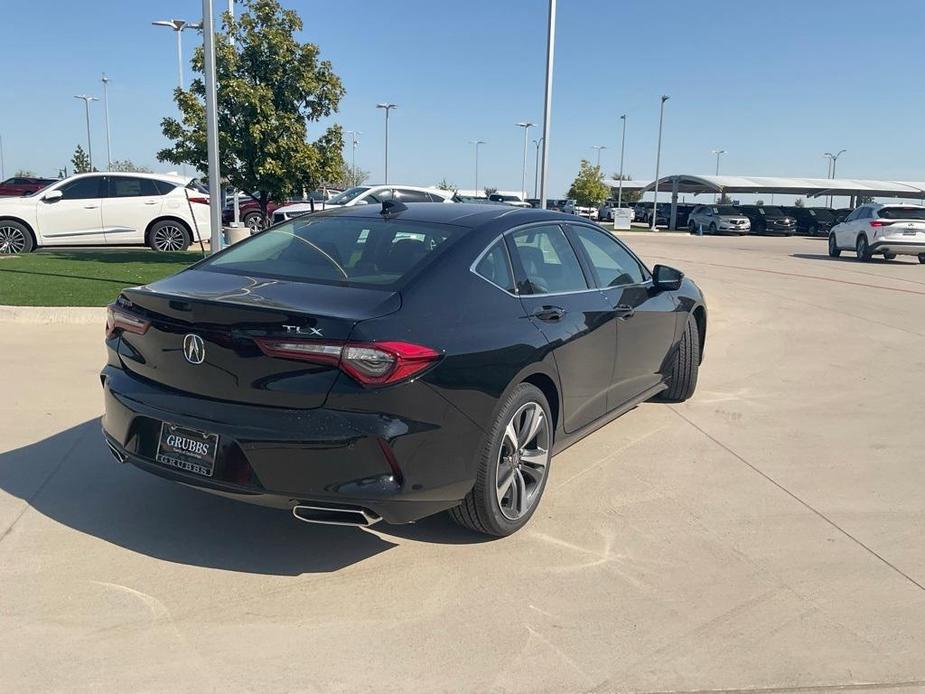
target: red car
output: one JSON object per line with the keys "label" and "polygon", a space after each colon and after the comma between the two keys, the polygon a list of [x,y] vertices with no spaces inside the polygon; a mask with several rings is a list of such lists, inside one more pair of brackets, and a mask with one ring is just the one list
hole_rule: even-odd
{"label": "red car", "polygon": [[0,182],[0,196],[24,196],[35,192],[58,180],[54,179],[31,177],[13,177]]}

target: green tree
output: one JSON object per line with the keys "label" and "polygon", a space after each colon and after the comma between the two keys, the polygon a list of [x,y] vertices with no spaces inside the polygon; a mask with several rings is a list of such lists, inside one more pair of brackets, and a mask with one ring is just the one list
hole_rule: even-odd
{"label": "green tree", "polygon": [[131,160],[114,160],[108,170],[116,172],[128,172],[151,173],[151,169],[147,167],[134,164]]}
{"label": "green tree", "polygon": [[600,166],[592,166],[588,160],[581,160],[579,172],[568,191],[567,197],[574,199],[579,206],[592,207],[600,206],[610,193],[609,187],[603,182]]}
{"label": "green tree", "polygon": [[74,173],[77,174],[86,173],[91,171],[90,161],[88,156],[80,144],[78,144],[72,157],[71,161]]}
{"label": "green tree", "polygon": [[[251,191],[266,217],[268,203],[334,181],[343,173],[343,135],[340,125],[332,125],[313,142],[307,141],[308,123],[334,114],[345,91],[330,62],[320,60],[317,45],[299,42],[295,36],[304,26],[297,12],[283,9],[277,0],[243,0],[243,13],[233,21],[226,12],[222,31],[216,34],[216,61],[221,174],[225,181],[238,190]],[[197,75],[189,90],[175,90],[175,98],[182,118],[163,118],[162,132],[173,144],[157,153],[158,160],[178,164],[189,163],[201,171],[207,170],[204,80]],[[201,47],[195,51],[192,63],[194,73],[203,75],[203,52]]]}
{"label": "green tree", "polygon": [[14,177],[35,177],[38,175],[34,171],[27,169],[19,169],[14,173]]}
{"label": "green tree", "polygon": [[444,178],[437,184],[437,188],[442,190],[456,192],[459,188],[453,184],[449,182]]}
{"label": "green tree", "polygon": [[496,193],[498,189],[494,187],[485,187],[484,189],[484,193],[486,198]]}
{"label": "green tree", "polygon": [[337,174],[330,182],[333,187],[348,188],[362,185],[369,177],[370,172],[360,168],[352,169],[343,159]]}
{"label": "green tree", "polygon": [[[624,187],[622,190],[621,198],[623,203],[638,203],[642,196],[641,191],[635,190],[629,190]],[[617,188],[615,185],[611,190],[611,197],[616,200],[617,197]],[[620,181],[622,176],[618,173],[613,174],[613,181]],[[623,175],[622,179],[624,182],[633,180],[630,175]]]}

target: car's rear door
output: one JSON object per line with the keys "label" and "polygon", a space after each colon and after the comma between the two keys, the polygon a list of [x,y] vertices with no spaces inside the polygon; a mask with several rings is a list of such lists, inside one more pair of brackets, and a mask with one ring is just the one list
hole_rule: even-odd
{"label": "car's rear door", "polygon": [[133,244],[144,243],[147,225],[160,214],[163,201],[163,197],[154,179],[131,176],[114,176],[107,176],[106,194],[102,202],[102,221],[107,244]]}
{"label": "car's rear door", "polygon": [[559,225],[547,223],[522,227],[511,232],[506,236],[521,300],[530,319],[551,343],[562,389],[563,426],[567,432],[574,432],[605,414],[616,348],[616,329],[611,308],[600,291],[594,288],[583,270],[572,245]]}
{"label": "car's rear door", "polygon": [[614,314],[616,338],[616,354],[607,401],[607,410],[613,410],[628,402],[660,382],[666,358],[674,343],[677,319],[677,302],[671,293],[655,291],[649,273],[634,255],[612,235],[599,228],[577,224],[569,226],[569,233]]}

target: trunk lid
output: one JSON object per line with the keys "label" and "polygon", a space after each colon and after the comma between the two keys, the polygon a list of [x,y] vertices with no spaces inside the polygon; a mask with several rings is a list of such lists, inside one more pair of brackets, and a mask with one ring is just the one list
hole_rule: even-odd
{"label": "trunk lid", "polygon": [[[264,355],[254,340],[260,337],[284,337],[345,342],[357,322],[395,312],[402,306],[399,293],[389,290],[334,286],[236,275],[191,269],[151,285],[124,290],[123,295],[132,305],[129,310],[151,322],[145,334],[122,333],[118,352],[126,371],[175,389],[200,396],[242,403],[306,409],[322,406],[340,371],[336,365],[316,364]],[[184,343],[188,335],[199,336],[203,350],[201,363],[192,363],[187,357]]]}

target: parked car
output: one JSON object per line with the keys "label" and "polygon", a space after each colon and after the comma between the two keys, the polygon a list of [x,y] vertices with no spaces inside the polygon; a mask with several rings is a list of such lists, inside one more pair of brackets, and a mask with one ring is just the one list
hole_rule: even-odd
{"label": "parked car", "polygon": [[[433,188],[389,184],[391,185],[363,186],[354,187],[334,196],[323,204],[323,209],[382,203],[382,201],[391,199],[403,202],[428,202],[453,203],[454,192]],[[281,207],[275,210],[272,218],[274,224],[319,210],[320,206],[302,202]]]}
{"label": "parked car", "polygon": [[576,214],[582,217],[592,220],[597,220],[597,208],[593,207],[581,206],[576,206]]}
{"label": "parked car", "polygon": [[13,177],[0,182],[0,196],[22,196],[31,194],[55,182],[60,179],[41,178],[33,177]]}
{"label": "parked car", "polygon": [[541,209],[541,200],[537,198],[527,198],[526,201],[530,206],[532,208],[537,209]]}
{"label": "parked car", "polygon": [[774,233],[789,236],[793,235],[796,229],[796,220],[785,212],[783,208],[775,206],[739,205],[736,209],[750,220],[751,233],[764,234]]}
{"label": "parked car", "polygon": [[123,292],[109,309],[105,342],[108,358],[101,375],[106,410],[101,423],[112,456],[156,475],[228,497],[283,509],[306,522],[367,526],[381,520],[403,524],[447,509],[457,523],[487,535],[506,536],[526,525],[542,500],[551,457],[611,418],[651,398],[680,403],[694,393],[708,324],[703,294],[682,272],[659,264],[650,271],[625,245],[595,224],[562,213],[481,205],[400,205],[390,210],[378,205],[354,206],[296,218],[243,241],[174,276]]}
{"label": "parked car", "polygon": [[546,202],[546,209],[574,215],[577,215],[577,204],[575,200],[571,199],[548,199]]}
{"label": "parked car", "polygon": [[489,200],[517,207],[532,207],[532,205],[525,200],[520,195],[497,193],[493,193],[488,196]]}
{"label": "parked car", "polygon": [[911,204],[888,204],[870,203],[862,205],[851,212],[845,221],[833,227],[829,235],[828,247],[830,256],[838,258],[843,250],[854,250],[859,261],[869,261],[873,255],[882,255],[888,261],[899,255],[917,256],[920,263],[925,264],[925,207]]}
{"label": "parked car", "polygon": [[783,208],[785,212],[796,220],[796,232],[815,236],[827,236],[830,230],[835,224],[835,211],[829,208],[819,207],[805,207],[794,206]]}
{"label": "parked car", "polygon": [[[683,229],[687,228],[690,214],[696,206],[695,204],[682,202],[677,204],[676,209],[676,219],[674,229]],[[669,203],[667,211],[670,217],[671,207]]]}
{"label": "parked car", "polygon": [[738,208],[730,205],[717,205],[700,205],[694,208],[689,216],[687,225],[691,233],[696,233],[702,229],[704,233],[715,234],[723,232],[735,233],[741,235],[748,234],[751,226],[749,218],[740,212]]}
{"label": "parked car", "polygon": [[39,247],[71,245],[114,245],[145,244],[158,251],[184,251],[192,242],[210,238],[209,196],[193,178],[168,174],[119,173],[112,172],[76,175],[55,183],[35,194],[25,197],[0,199],[0,254],[25,253]]}
{"label": "parked car", "polygon": [[[598,217],[599,221],[613,222],[613,211],[618,208],[616,200],[608,200],[598,209]],[[635,205],[632,203],[627,203],[625,202],[620,206],[625,209],[630,209]]]}
{"label": "parked car", "polygon": [[633,222],[644,222],[648,217],[649,211],[654,203],[647,201],[640,201],[635,204],[634,208],[634,215]]}
{"label": "parked car", "polygon": [[[251,196],[245,193],[239,193],[239,218],[242,224],[250,229],[252,234],[268,226],[261,212],[259,203]],[[267,219],[271,219],[276,209],[285,205],[304,203],[310,200],[320,203],[322,209],[328,200],[342,191],[328,188],[321,190],[316,190],[303,197],[289,199],[281,203],[272,201],[268,201],[267,212]],[[223,224],[230,225],[234,220],[234,213],[233,198],[226,199],[222,214]]]}

